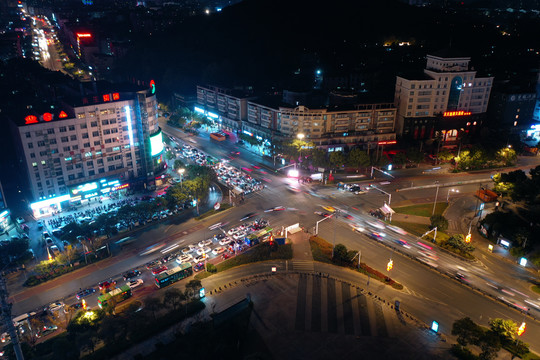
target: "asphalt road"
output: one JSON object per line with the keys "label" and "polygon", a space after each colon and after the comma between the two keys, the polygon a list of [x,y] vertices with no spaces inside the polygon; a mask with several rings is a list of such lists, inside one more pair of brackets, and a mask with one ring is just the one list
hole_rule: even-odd
{"label": "asphalt road", "polygon": [[[298,222],[309,229],[315,226],[315,222],[321,219],[314,211],[321,210],[323,205],[344,206],[353,216],[354,222],[364,222],[374,220],[361,211],[379,205],[384,197],[380,193],[371,191],[361,197],[337,192],[331,188],[316,188],[311,190],[288,179],[278,176],[267,168],[255,169],[252,165],[257,164],[262,165],[259,157],[241,149],[241,155],[230,160],[235,166],[252,168],[251,175],[264,181],[268,187],[262,191],[248,196],[244,205],[199,222],[194,220],[168,220],[140,231],[136,234],[137,242],[126,246],[119,255],[32,289],[12,294],[13,314],[17,315],[56,300],[68,298],[67,303],[74,302],[73,294],[79,289],[94,286],[99,282],[111,278],[115,279],[126,270],[139,267],[162,254],[158,251],[145,255],[140,253],[151,245],[162,244],[166,247],[176,243],[182,246],[196,243],[213,235],[207,227],[219,222],[226,223],[228,228],[237,225],[246,213],[255,212],[268,219],[275,230]],[[399,254],[364,235],[353,232],[348,224],[340,219],[332,219],[320,223],[320,235],[330,241],[336,236],[336,243],[342,243],[352,249],[361,249],[363,261],[383,272],[389,257],[395,261],[391,276],[406,285],[406,290],[393,296],[405,299],[413,314],[427,322],[441,318],[442,322],[451,326],[452,321],[467,314],[481,323],[492,317],[510,318],[520,323],[523,317],[519,313],[480,295],[456,281],[441,275],[429,267]],[[412,180],[415,186],[424,186],[434,182],[432,178],[420,176],[417,180],[406,179],[393,180],[383,188],[393,196],[392,202],[414,199],[419,196],[428,197],[426,189],[395,192],[397,188],[409,187]],[[189,143],[218,158],[229,158],[230,152],[238,150],[235,145],[227,142],[218,146],[206,139],[195,138]],[[462,266],[453,257],[437,252],[439,266],[449,269],[455,266]],[[485,277],[502,280],[498,273],[480,272],[486,270],[481,268],[467,270],[472,280]],[[531,320],[524,340],[540,338],[540,327]],[[467,175],[462,174],[451,178],[456,181],[485,178],[486,174]],[[145,284],[139,292],[149,292],[153,286],[151,278],[146,270],[143,276]],[[284,206],[287,210],[274,212],[263,212],[275,206]],[[514,288],[521,280],[516,280],[514,275],[507,275],[504,280],[512,281]],[[464,185],[463,194],[472,192],[476,186]],[[497,264],[501,268],[509,267],[508,274],[516,268],[507,264]],[[289,191],[290,186],[299,187],[303,192]],[[174,134],[176,130],[164,127],[164,131]],[[419,251],[417,247],[410,249],[400,249],[400,251]],[[386,291],[379,286],[371,285],[378,291]],[[409,239],[410,245],[414,244],[414,239]],[[448,177],[441,175],[441,180]]]}

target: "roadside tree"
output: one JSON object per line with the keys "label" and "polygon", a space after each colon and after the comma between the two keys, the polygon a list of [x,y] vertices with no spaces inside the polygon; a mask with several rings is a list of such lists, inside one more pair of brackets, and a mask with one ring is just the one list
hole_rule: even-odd
{"label": "roadside tree", "polygon": [[452,328],[452,335],[457,336],[457,341],[459,345],[466,346],[469,344],[477,345],[483,333],[482,328],[478,325],[468,317],[464,317],[466,318],[459,319],[454,322]]}
{"label": "roadside tree", "polygon": [[438,214],[435,214],[430,217],[431,228],[435,228],[436,226],[439,231],[444,231],[448,228],[449,224],[447,219],[442,215]]}
{"label": "roadside tree", "polygon": [[370,165],[370,158],[366,151],[364,151],[359,148],[353,148],[349,153],[347,157],[347,165],[353,167],[357,168],[360,167],[366,167]]}
{"label": "roadside tree", "polygon": [[185,294],[180,290],[180,289],[172,287],[174,288],[170,288],[165,291],[164,296],[163,303],[167,306],[169,306],[176,310],[186,298]]}
{"label": "roadside tree", "polygon": [[337,168],[341,168],[345,163],[345,158],[342,151],[335,151],[331,153],[330,152],[329,160],[330,164],[335,167]]}

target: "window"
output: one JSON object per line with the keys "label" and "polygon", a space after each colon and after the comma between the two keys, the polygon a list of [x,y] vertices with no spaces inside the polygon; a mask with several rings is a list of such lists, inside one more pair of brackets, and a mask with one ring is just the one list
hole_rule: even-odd
{"label": "window", "polygon": [[69,125],[68,130],[71,131],[75,131],[75,126],[73,125]]}
{"label": "window", "polygon": [[30,153],[30,158],[35,158],[35,153]]}
{"label": "window", "polygon": [[56,139],[50,139],[49,142],[49,144],[53,144],[51,145],[57,144],[57,143]]}
{"label": "window", "polygon": [[111,133],[118,133],[118,129],[117,128],[114,128],[110,129]]}
{"label": "window", "polygon": [[89,148],[90,147],[90,143],[88,142],[86,143],[84,143],[83,146],[85,148]]}
{"label": "window", "polygon": [[115,159],[111,156],[109,157],[107,157],[107,161],[110,162],[111,162]]}
{"label": "window", "polygon": [[63,147],[63,151],[66,152],[72,151],[71,150],[70,146],[65,146],[67,147]]}
{"label": "window", "polygon": [[111,124],[116,124],[116,119],[110,119],[109,122]]}
{"label": "window", "polygon": [[113,165],[112,165],[108,167],[108,171],[113,171],[117,168]]}
{"label": "window", "polygon": [[95,171],[94,170],[90,170],[88,173],[90,177],[91,176],[95,175]]}
{"label": "window", "polygon": [[80,125],[80,129],[87,129],[87,124],[85,123],[81,124]]}
{"label": "window", "polygon": [[67,130],[65,126],[63,126],[59,128],[59,131],[62,132],[66,132]]}
{"label": "window", "polygon": [[71,141],[76,141],[77,140],[77,136],[75,135],[71,135],[70,138]]}
{"label": "window", "polygon": [[117,155],[113,158],[116,160],[121,160],[122,158],[122,156],[121,155]]}
{"label": "window", "polygon": [[102,125],[108,125],[109,124],[109,120],[108,119],[104,119],[103,121],[102,119]]}
{"label": "window", "polygon": [[47,129],[47,134],[54,134],[55,133],[54,128],[49,128],[51,129]]}
{"label": "window", "polygon": [[78,169],[82,168],[82,164],[78,163],[75,165],[75,168],[79,168]]}
{"label": "window", "polygon": [[94,163],[92,161],[88,161],[87,164],[88,167],[93,168],[94,167]]}
{"label": "window", "polygon": [[83,133],[82,136],[83,139],[88,139],[89,136],[88,133]]}
{"label": "window", "polygon": [[79,149],[78,145],[73,145],[72,148],[74,150],[78,150]]}
{"label": "window", "polygon": [[77,118],[80,119],[84,119],[86,117],[85,114],[86,113],[79,113],[81,114],[77,114]]}
{"label": "window", "polygon": [[94,141],[94,146],[100,146],[101,142],[98,140],[99,141]]}
{"label": "window", "polygon": [[112,132],[108,129],[104,129],[103,132],[104,135],[108,135]]}
{"label": "window", "polygon": [[98,165],[103,165],[103,159],[98,159],[97,162]]}
{"label": "window", "polygon": [[26,132],[25,135],[26,138],[30,138],[31,137],[31,133],[30,132]]}
{"label": "window", "polygon": [[75,175],[71,174],[69,175],[68,176],[68,180],[75,180]]}
{"label": "window", "polygon": [[107,144],[112,142],[113,141],[109,138],[110,139],[105,139],[105,143]]}
{"label": "window", "polygon": [[104,173],[105,172],[104,168],[99,168],[98,171],[98,173]]}
{"label": "window", "polygon": [[97,127],[98,125],[97,121],[92,121],[90,124],[91,127]]}
{"label": "window", "polygon": [[411,88],[410,86],[411,89],[415,89],[415,84],[411,84]]}
{"label": "window", "polygon": [[37,143],[38,147],[42,147],[45,146],[45,142],[43,141],[38,141]]}
{"label": "window", "polygon": [[65,137],[61,137],[61,142],[64,143],[69,141],[67,136]]}
{"label": "window", "polygon": [[95,131],[91,134],[95,137],[98,137],[99,135],[99,131]]}
{"label": "window", "polygon": [[41,182],[37,182],[37,185],[40,189],[42,187],[42,183]]}
{"label": "window", "polygon": [[41,151],[40,154],[41,157],[45,156],[49,153],[46,151]]}
{"label": "window", "polygon": [[33,148],[33,143],[28,143],[28,148],[31,149]]}
{"label": "window", "polygon": [[37,167],[37,163],[35,162],[33,162],[32,165],[33,167]]}

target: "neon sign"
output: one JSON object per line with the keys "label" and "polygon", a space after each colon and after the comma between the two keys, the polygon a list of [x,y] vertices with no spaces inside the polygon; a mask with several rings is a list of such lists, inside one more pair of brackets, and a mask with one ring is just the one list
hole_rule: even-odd
{"label": "neon sign", "polygon": [[153,80],[150,81],[151,93],[154,94],[155,94],[156,88],[155,81]]}
{"label": "neon sign", "polygon": [[380,141],[376,144],[381,145],[385,145],[396,144],[397,142],[396,140],[393,140],[389,141]]}
{"label": "neon sign", "polygon": [[62,111],[59,113],[59,118],[67,118],[68,116],[66,112]]}
{"label": "neon sign", "polygon": [[90,38],[93,36],[89,33],[78,33],[76,34],[78,38]]}
{"label": "neon sign", "polygon": [[29,115],[25,117],[25,125],[32,124],[38,123],[38,118],[36,116],[32,115]]}
{"label": "neon sign", "polygon": [[111,94],[103,94],[102,96],[103,102],[108,102],[118,100],[120,99],[119,93],[115,93]]}
{"label": "neon sign", "polygon": [[48,122],[53,120],[53,115],[50,113],[44,113],[42,116],[44,121]]}
{"label": "neon sign", "polygon": [[468,111],[464,111],[460,110],[462,111],[447,111],[443,113],[443,116],[446,117],[466,116],[468,116],[472,114],[472,113]]}

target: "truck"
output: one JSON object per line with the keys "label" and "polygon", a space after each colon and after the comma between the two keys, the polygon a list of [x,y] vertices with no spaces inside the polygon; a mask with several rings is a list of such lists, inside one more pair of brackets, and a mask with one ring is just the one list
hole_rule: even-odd
{"label": "truck", "polygon": [[479,198],[483,201],[485,202],[489,202],[496,201],[498,197],[498,195],[494,192],[488,189],[479,189],[481,190],[477,190],[476,195]]}

